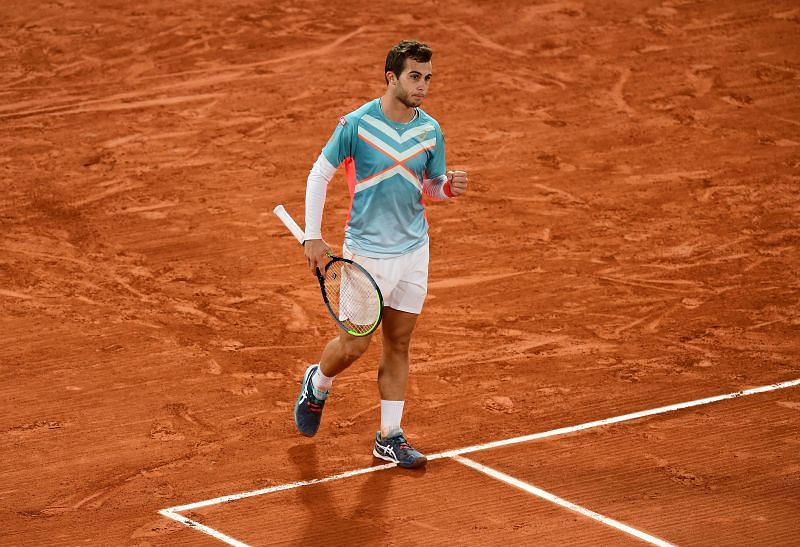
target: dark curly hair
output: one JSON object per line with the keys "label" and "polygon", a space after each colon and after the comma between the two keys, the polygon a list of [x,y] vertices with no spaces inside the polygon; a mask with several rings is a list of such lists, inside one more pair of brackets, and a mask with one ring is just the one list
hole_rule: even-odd
{"label": "dark curly hair", "polygon": [[403,40],[392,48],[387,55],[384,74],[387,85],[388,83],[388,78],[385,73],[391,71],[399,78],[405,66],[406,59],[410,58],[418,62],[424,63],[430,61],[433,53],[430,47],[426,44],[413,40]]}

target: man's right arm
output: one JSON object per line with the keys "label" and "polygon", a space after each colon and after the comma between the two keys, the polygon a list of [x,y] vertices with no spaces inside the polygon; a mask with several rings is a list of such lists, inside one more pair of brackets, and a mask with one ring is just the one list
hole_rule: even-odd
{"label": "man's right arm", "polygon": [[309,266],[314,273],[318,267],[321,271],[325,264],[325,255],[329,251],[329,247],[322,237],[321,231],[322,217],[328,183],[332,178],[338,166],[348,157],[352,156],[354,137],[355,124],[349,123],[346,117],[341,117],[336,127],[310,172],[307,181],[305,212],[305,253]]}
{"label": "man's right arm", "polygon": [[322,152],[311,169],[307,179],[305,206],[305,228],[304,251],[309,267],[314,273],[318,267],[321,272],[324,267],[326,255],[330,250],[326,242],[322,239],[321,228],[322,218],[328,184],[333,177],[336,169],[327,159]]}

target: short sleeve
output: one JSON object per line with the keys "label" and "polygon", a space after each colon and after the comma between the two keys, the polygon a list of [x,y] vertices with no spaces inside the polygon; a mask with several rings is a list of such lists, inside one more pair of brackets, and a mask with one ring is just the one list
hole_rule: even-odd
{"label": "short sleeve", "polygon": [[345,117],[339,119],[339,123],[322,151],[323,155],[333,166],[337,167],[347,158],[352,156],[353,140],[353,123]]}
{"label": "short sleeve", "polygon": [[426,177],[430,179],[434,179],[446,174],[445,145],[444,137],[440,127],[437,122],[435,125],[436,141],[436,145],[429,158],[425,169]]}

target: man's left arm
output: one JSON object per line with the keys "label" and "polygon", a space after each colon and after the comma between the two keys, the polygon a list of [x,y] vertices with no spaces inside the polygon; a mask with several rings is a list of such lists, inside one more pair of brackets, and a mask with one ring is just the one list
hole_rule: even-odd
{"label": "man's left arm", "polygon": [[423,193],[434,200],[444,200],[462,195],[467,191],[468,180],[466,171],[445,171],[445,146],[444,137],[438,124],[436,124],[436,146],[426,166],[426,174],[433,175],[423,180]]}

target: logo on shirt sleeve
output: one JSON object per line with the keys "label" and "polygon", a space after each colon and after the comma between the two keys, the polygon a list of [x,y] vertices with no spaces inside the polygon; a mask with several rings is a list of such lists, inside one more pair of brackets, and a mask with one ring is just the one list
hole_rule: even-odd
{"label": "logo on shirt sleeve", "polygon": [[342,126],[346,126],[347,122],[344,116],[339,119],[339,124]]}

